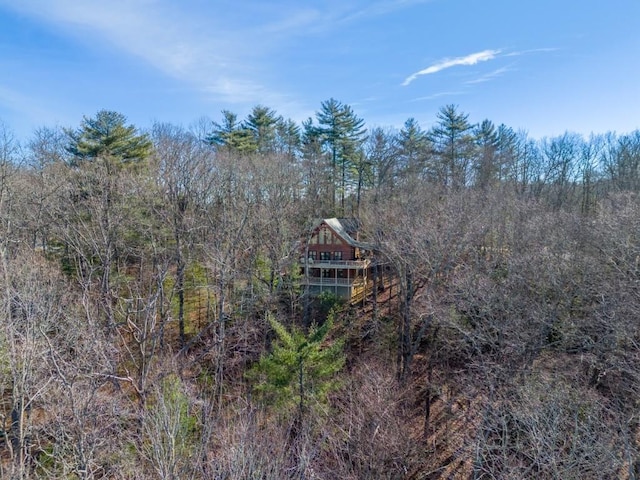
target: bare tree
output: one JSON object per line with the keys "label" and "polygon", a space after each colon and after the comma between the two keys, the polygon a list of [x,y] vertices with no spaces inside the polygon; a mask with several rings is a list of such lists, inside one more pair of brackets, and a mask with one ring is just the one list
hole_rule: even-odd
{"label": "bare tree", "polygon": [[190,133],[179,128],[164,124],[158,124],[154,126],[153,137],[155,144],[154,159],[158,167],[157,186],[166,201],[159,212],[172,227],[173,247],[176,278],[174,289],[178,298],[178,322],[181,347],[185,345],[185,270],[190,261],[190,254],[195,248],[199,216],[202,212],[202,204],[207,195],[213,159],[213,150]]}

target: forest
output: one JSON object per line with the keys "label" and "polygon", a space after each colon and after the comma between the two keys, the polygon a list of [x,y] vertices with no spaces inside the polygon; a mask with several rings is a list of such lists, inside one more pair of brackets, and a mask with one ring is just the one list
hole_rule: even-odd
{"label": "forest", "polygon": [[[640,131],[582,135],[571,133],[539,139],[485,119],[474,124],[456,104],[442,107],[428,130],[411,117],[401,129],[368,127],[350,106],[332,98],[322,103],[314,116],[299,124],[260,104],[243,119],[226,110],[217,121],[201,120],[188,127],[159,122],[146,129],[128,123],[124,114],[103,109],[72,128],[42,126],[24,141],[16,139],[9,125],[0,124],[0,479],[413,479],[640,479]],[[318,218],[355,218],[361,239],[373,246],[375,260],[392,274],[390,284],[353,305],[329,294],[311,297],[300,281],[301,244]]]}

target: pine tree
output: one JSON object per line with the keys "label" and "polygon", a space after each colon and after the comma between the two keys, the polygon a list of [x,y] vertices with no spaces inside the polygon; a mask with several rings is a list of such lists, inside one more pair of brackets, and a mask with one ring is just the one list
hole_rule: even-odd
{"label": "pine tree", "polygon": [[291,119],[283,120],[285,119],[280,119],[276,126],[277,135],[277,139],[276,143],[278,152],[286,155],[289,159],[294,160],[299,153],[301,145],[301,136],[300,127]]}
{"label": "pine tree", "polygon": [[401,166],[404,176],[408,179],[414,178],[422,174],[425,166],[425,162],[428,156],[430,146],[428,136],[421,128],[415,118],[409,118],[404,124],[403,129],[399,132],[398,139],[398,154]]}
{"label": "pine tree", "polygon": [[298,421],[302,421],[305,414],[315,405],[327,402],[327,394],[338,386],[334,375],[341,370],[345,362],[342,341],[328,341],[328,335],[333,324],[331,314],[323,326],[313,326],[307,334],[295,326],[289,331],[273,317],[269,317],[269,322],[277,337],[273,344],[271,353],[262,357],[247,374],[248,378],[256,383],[254,391],[265,401],[286,412],[295,412]]}
{"label": "pine tree", "polygon": [[498,134],[493,123],[489,120],[484,120],[475,130],[475,142],[477,146],[477,151],[473,168],[474,170],[474,185],[484,190],[497,180],[499,166],[497,157],[499,140]]}
{"label": "pine tree", "polygon": [[84,117],[79,130],[66,130],[69,140],[68,151],[78,159],[94,159],[100,157],[110,157],[124,162],[145,159],[151,152],[153,145],[146,134],[138,134],[136,127],[132,125],[126,125],[126,117],[118,112],[102,110],[97,113],[95,118]]}
{"label": "pine tree", "polygon": [[446,187],[460,188],[466,185],[469,166],[474,147],[471,132],[473,127],[468,120],[468,115],[458,112],[456,105],[448,105],[440,109],[437,115],[438,123],[431,129],[429,137],[433,143],[436,163],[433,167],[436,180]]}
{"label": "pine tree", "polygon": [[351,165],[357,161],[361,154],[361,148],[366,136],[366,130],[364,126],[364,120],[355,115],[351,107],[332,98],[322,103],[320,111],[316,113],[318,124],[316,128],[325,146],[331,154],[332,168],[332,184],[334,189],[333,196],[334,208],[336,201],[336,185],[340,185],[340,207],[343,215],[345,211],[345,196],[347,184],[347,175],[350,171]]}
{"label": "pine tree", "polygon": [[223,119],[221,123],[213,122],[213,129],[206,139],[209,144],[225,149],[231,152],[244,153],[254,153],[258,149],[253,132],[248,128],[238,121],[238,115],[228,110],[222,110]]}
{"label": "pine tree", "polygon": [[276,150],[277,130],[278,124],[282,122],[282,118],[278,116],[274,110],[260,105],[254,107],[243,124],[246,129],[251,133],[254,141],[257,152],[262,154],[271,153]]}

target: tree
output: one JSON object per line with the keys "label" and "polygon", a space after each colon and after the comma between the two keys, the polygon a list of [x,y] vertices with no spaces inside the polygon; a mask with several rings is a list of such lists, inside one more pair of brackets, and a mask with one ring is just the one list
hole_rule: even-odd
{"label": "tree", "polygon": [[365,155],[370,169],[371,182],[373,186],[375,199],[385,190],[390,191],[393,187],[396,180],[398,165],[398,160],[396,139],[393,131],[387,130],[376,126],[371,132],[364,146]]}
{"label": "tree", "polygon": [[440,109],[437,115],[438,122],[429,133],[429,137],[433,144],[436,163],[432,167],[432,175],[436,181],[446,187],[458,188],[463,187],[468,183],[470,161],[473,153],[473,138],[471,134],[472,126],[468,121],[468,115],[459,112],[456,105],[448,105]]}
{"label": "tree", "polygon": [[62,203],[64,207],[59,210],[58,220],[65,219],[65,230],[59,236],[66,241],[66,248],[76,253],[78,279],[82,276],[81,269],[92,270],[91,275],[85,276],[85,280],[93,281],[92,276],[99,272],[101,298],[108,325],[114,326],[114,294],[112,274],[120,268],[122,244],[126,237],[125,226],[131,226],[124,219],[134,212],[131,204],[134,197],[128,197],[129,190],[124,186],[133,179],[131,174],[137,170],[124,167],[143,160],[151,153],[152,144],[146,134],[138,134],[135,126],[125,126],[126,117],[116,112],[102,110],[93,118],[84,117],[79,130],[66,130],[69,140],[68,151],[74,155],[68,177],[69,190],[60,189],[61,194],[67,194]]}
{"label": "tree", "polygon": [[35,266],[28,262],[26,255],[15,259],[15,265],[11,265],[9,258],[3,258],[0,285],[2,292],[0,299],[0,360],[2,364],[2,372],[0,376],[0,387],[3,392],[9,392],[10,408],[8,427],[2,435],[12,457],[11,478],[27,479],[33,439],[33,428],[31,414],[37,400],[42,397],[50,382],[46,374],[46,367],[42,361],[46,347],[42,332],[51,329],[61,313],[59,305],[60,293],[58,285],[47,285],[47,271],[40,265]]}
{"label": "tree", "polygon": [[244,125],[238,121],[238,115],[228,110],[222,110],[223,119],[221,123],[213,122],[213,129],[206,139],[209,144],[228,150],[228,152],[247,153],[254,153],[257,149],[256,140],[252,131]]}
{"label": "tree", "polygon": [[331,315],[321,327],[313,326],[307,334],[294,326],[289,331],[273,317],[269,317],[269,322],[277,337],[273,345],[271,353],[262,357],[246,375],[256,383],[254,389],[263,399],[286,411],[296,410],[296,421],[302,422],[304,416],[314,404],[326,402],[328,393],[337,386],[334,377],[344,366],[343,342],[339,341],[327,342],[329,333],[333,324]]}
{"label": "tree", "polygon": [[179,377],[175,375],[169,375],[160,381],[160,385],[155,388],[154,402],[146,412],[142,423],[145,440],[141,450],[142,455],[149,461],[160,479],[167,480],[176,480],[189,477],[193,478],[191,470],[194,450],[193,432],[195,424],[195,419],[189,415],[189,400]]}
{"label": "tree", "polygon": [[478,149],[473,167],[474,171],[474,182],[475,186],[481,189],[485,189],[495,182],[498,176],[498,166],[497,157],[499,137],[494,125],[491,121],[485,120],[475,128],[475,141]]}
{"label": "tree", "polygon": [[350,166],[357,161],[361,147],[366,135],[366,130],[364,126],[364,120],[356,116],[351,107],[332,98],[321,103],[321,110],[315,114],[318,122],[317,131],[321,138],[324,145],[330,152],[332,164],[331,172],[332,185],[334,189],[333,201],[335,206],[335,186],[339,185],[341,213],[345,213],[345,196],[347,184],[347,176]]}
{"label": "tree", "polygon": [[275,111],[267,107],[259,105],[253,108],[243,125],[252,134],[256,152],[264,154],[272,152],[276,149],[276,143],[278,131],[278,125],[282,122],[282,118],[278,116]]}
{"label": "tree", "polygon": [[603,151],[600,156],[603,169],[614,190],[619,191],[634,191],[636,192],[640,190],[640,130],[636,130],[630,134],[619,136],[612,134],[608,134],[605,138],[605,146]]}
{"label": "tree", "polygon": [[554,207],[558,209],[572,200],[574,190],[576,189],[576,185],[578,161],[583,147],[584,141],[580,135],[566,132],[563,135],[549,139],[545,138],[540,142],[544,172],[543,180],[547,186],[549,194],[549,200]]}
{"label": "tree", "polygon": [[14,236],[15,203],[14,198],[16,191],[15,178],[18,172],[17,163],[20,146],[13,134],[5,124],[0,121],[0,226],[2,233],[0,240],[0,259],[8,255],[14,241],[13,234]]}
{"label": "tree", "polygon": [[152,145],[147,135],[138,133],[136,127],[132,125],[126,125],[126,116],[114,111],[102,110],[97,113],[95,118],[83,117],[80,128],[76,130],[66,130],[69,140],[68,151],[79,159],[94,159],[102,156],[111,157],[123,162],[145,159],[150,154]]}
{"label": "tree", "polygon": [[398,306],[400,310],[398,317],[397,368],[398,378],[403,382],[407,380],[411,372],[413,358],[423,340],[429,332],[434,318],[432,309],[417,308],[416,299],[420,297],[424,299],[436,294],[436,288],[449,277],[469,249],[469,230],[472,223],[469,205],[473,203],[462,194],[448,195],[440,188],[422,183],[413,185],[412,189],[406,188],[393,197],[393,201],[381,202],[363,214],[363,223],[374,243],[377,254],[393,269],[398,287]]}
{"label": "tree", "polygon": [[403,129],[398,133],[397,146],[398,162],[403,174],[407,179],[424,175],[427,158],[429,154],[430,143],[428,135],[420,127],[417,121],[413,118],[409,118],[404,124]]}
{"label": "tree", "polygon": [[291,161],[295,160],[300,151],[301,143],[301,135],[300,128],[293,120],[289,119],[285,120],[281,119],[276,125],[277,137],[276,145],[277,147],[277,151],[282,154],[286,154]]}
{"label": "tree", "polygon": [[165,124],[156,124],[153,130],[153,136],[156,148],[154,158],[157,162],[158,174],[157,178],[158,190],[163,193],[164,201],[161,209],[167,224],[171,225],[176,276],[174,289],[178,298],[178,319],[180,343],[184,347],[185,337],[185,271],[190,261],[190,255],[195,249],[194,244],[198,229],[197,214],[202,212],[203,199],[208,193],[210,174],[210,165],[213,160],[213,152],[211,148],[197,139],[194,135],[177,127]]}
{"label": "tree", "polygon": [[537,144],[533,139],[529,139],[526,134],[521,132],[516,140],[514,149],[518,151],[515,157],[515,161],[511,164],[510,180],[513,184],[516,192],[520,195],[530,195],[539,196],[539,191],[542,184],[542,164],[540,150]]}
{"label": "tree", "polygon": [[335,187],[333,183],[333,174],[331,160],[323,149],[323,139],[319,130],[313,123],[313,119],[309,118],[302,123],[303,129],[301,143],[302,165],[304,172],[304,198],[308,206],[308,215],[312,218],[323,217],[331,214],[335,207]]}
{"label": "tree", "polygon": [[17,218],[21,219],[20,226],[32,247],[40,246],[45,251],[49,246],[50,234],[53,224],[50,212],[51,208],[50,204],[57,190],[66,182],[65,175],[70,156],[66,149],[68,142],[68,137],[61,128],[52,129],[43,127],[37,129],[27,144],[25,154],[26,166],[20,170],[19,175],[21,201],[15,204],[20,212]]}
{"label": "tree", "polygon": [[[288,283],[292,261],[297,260],[299,252],[296,240],[301,235],[299,223],[300,209],[298,198],[301,187],[301,177],[298,165],[292,163],[286,154],[273,154],[252,159],[250,168],[252,177],[260,180],[248,183],[248,187],[258,201],[253,210],[251,230],[255,261],[262,263],[264,268],[256,266],[254,275],[267,284],[270,294],[281,291],[283,286]],[[265,237],[270,241],[264,242]]]}

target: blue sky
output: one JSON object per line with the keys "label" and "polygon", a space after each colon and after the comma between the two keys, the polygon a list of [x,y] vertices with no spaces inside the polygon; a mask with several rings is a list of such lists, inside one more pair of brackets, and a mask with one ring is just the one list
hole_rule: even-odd
{"label": "blue sky", "polygon": [[400,127],[408,117],[415,117],[426,130],[435,122],[438,109],[453,103],[475,123],[486,119],[528,132],[534,139],[570,131],[585,134],[612,131],[627,133],[640,127],[640,0],[579,1],[567,0],[180,0],[0,0],[0,120],[20,138],[27,139],[34,129],[43,126],[78,127],[83,115],[92,116],[100,109],[117,110],[138,127],[148,128],[155,120],[189,126],[204,117],[219,121],[222,108],[244,117],[258,103],[298,122],[315,114],[323,101],[333,97],[351,106],[368,125]]}

